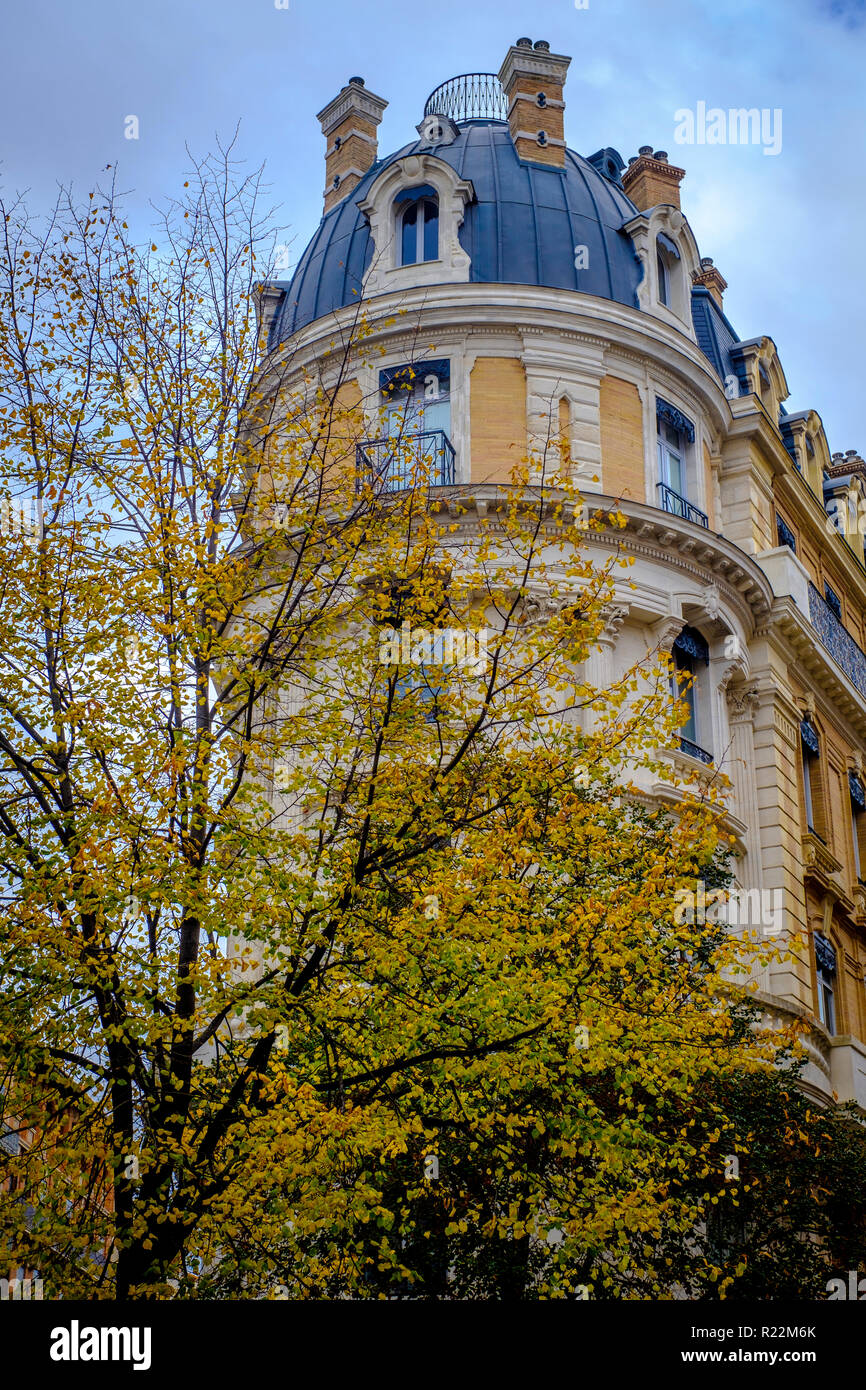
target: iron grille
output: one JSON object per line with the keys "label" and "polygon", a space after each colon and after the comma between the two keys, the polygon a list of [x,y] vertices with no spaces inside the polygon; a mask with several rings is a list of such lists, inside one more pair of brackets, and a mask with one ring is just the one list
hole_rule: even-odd
{"label": "iron grille", "polygon": [[507,100],[505,92],[497,76],[490,73],[467,73],[452,78],[432,91],[425,104],[424,115],[446,115],[456,122],[469,119],[507,120]]}
{"label": "iron grille", "polygon": [[662,508],[669,513],[680,517],[708,529],[708,517],[703,511],[677,493],[665,483],[658,483]]}

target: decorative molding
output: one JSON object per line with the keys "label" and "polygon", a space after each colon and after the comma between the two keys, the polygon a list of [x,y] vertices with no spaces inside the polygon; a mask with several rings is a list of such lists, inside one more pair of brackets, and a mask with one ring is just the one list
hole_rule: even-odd
{"label": "decorative molding", "polygon": [[629,607],[615,603],[607,604],[602,608],[601,613],[604,624],[597,641],[613,650],[618,642],[623,625],[629,614]]}
{"label": "decorative molding", "polygon": [[[364,298],[424,285],[469,281],[470,258],[459,242],[458,231],[463,221],[466,204],[475,198],[472,182],[461,178],[450,164],[430,153],[411,154],[387,166],[373,182],[358,209],[368,217],[373,248],[370,265],[364,277],[362,291]],[[437,194],[439,209],[439,257],[433,261],[418,262],[403,266],[398,263],[398,240],[394,200],[401,190],[424,184],[432,186]]]}
{"label": "decorative molding", "polygon": [[757,687],[739,684],[725,686],[725,695],[731,723],[752,722],[756,712],[760,705],[760,696]]}
{"label": "decorative molding", "polygon": [[681,632],[685,624],[683,619],[674,615],[666,615],[652,624],[650,629],[653,640],[653,649],[658,649],[670,655],[674,642]]}
{"label": "decorative molding", "polygon": [[656,395],[656,414],[657,420],[663,420],[679,433],[684,434],[692,445],[695,441],[695,426],[687,416],[677,408],[661,397]]}

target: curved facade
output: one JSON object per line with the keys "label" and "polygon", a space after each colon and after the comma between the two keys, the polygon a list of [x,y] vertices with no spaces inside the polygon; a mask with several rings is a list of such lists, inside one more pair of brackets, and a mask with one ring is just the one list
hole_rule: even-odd
{"label": "curved facade", "polygon": [[[569,59],[523,39],[510,49],[498,74],[503,93],[496,114],[461,116],[460,87],[449,83],[448,111],[419,110],[418,139],[380,160],[375,135],[385,103],[354,78],[319,115],[326,140],[325,214],[291,281],[270,283],[262,292],[262,385],[275,401],[311,372],[328,380],[327,350],[363,308],[368,336],[341,397],[369,415],[369,438],[358,447],[360,465],[387,468],[382,426],[392,384],[409,365],[426,391],[418,436],[435,461],[434,494],[443,508],[458,488],[468,515],[507,481],[513,463],[556,442],[587,500],[618,502],[627,529],[592,537],[601,561],[617,546],[634,557],[589,675],[602,686],[654,648],[665,647],[695,675],[694,713],[672,758],[711,777],[719,768],[730,777],[729,824],[736,841],[736,889],[742,924],[786,944],[799,938],[793,960],[765,968],[758,982],[766,1007],[809,1021],[808,1085],[816,1095],[866,1103],[866,575],[861,520],[866,510],[866,465],[855,451],[831,454],[815,410],[786,411],[787,385],[772,337],[740,340],[722,310],[725,280],[698,248],[679,200],[684,171],[647,145],[627,165],[612,148],[584,158],[565,148],[563,91]],[[664,800],[661,782],[646,790]]]}

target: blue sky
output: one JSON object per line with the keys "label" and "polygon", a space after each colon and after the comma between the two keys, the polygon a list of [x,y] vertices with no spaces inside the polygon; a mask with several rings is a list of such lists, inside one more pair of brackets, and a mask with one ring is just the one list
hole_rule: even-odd
{"label": "blue sky", "polygon": [[[319,221],[324,180],[322,136],[314,114],[356,73],[390,103],[379,131],[383,154],[412,139],[428,91],[450,76],[465,71],[496,71],[509,45],[522,35],[548,40],[553,51],[573,56],[566,91],[566,138],[582,155],[611,144],[627,159],[643,144],[664,149],[687,170],[681,197],[703,255],[711,255],[729,283],[725,308],[741,337],[770,333],[778,347],[791,391],[787,409],[818,409],[833,450],[866,449],[863,413],[866,321],[862,242],[866,149],[866,0],[593,0],[579,11],[572,0],[431,0],[424,6],[395,1],[289,0],[289,9],[276,9],[275,0],[29,0],[8,10],[4,19],[5,57],[0,91],[0,174],[6,193],[29,188],[32,207],[47,208],[58,183],[71,181],[84,194],[108,163],[119,164],[119,186],[134,190],[134,219],[145,233],[148,200],[177,189],[186,167],[185,142],[200,155],[241,122],[240,151],[251,166],[262,162],[297,257]],[[675,112],[701,102],[710,107],[782,108],[781,154],[766,157],[759,146],[675,144]],[[124,139],[124,118],[138,116],[140,139]]]}

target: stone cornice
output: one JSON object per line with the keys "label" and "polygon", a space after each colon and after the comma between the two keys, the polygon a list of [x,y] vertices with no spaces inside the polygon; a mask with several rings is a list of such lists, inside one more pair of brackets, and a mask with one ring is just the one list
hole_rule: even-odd
{"label": "stone cornice", "polygon": [[802,675],[806,677],[822,692],[832,710],[843,717],[861,742],[866,741],[866,700],[844,674],[820,641],[814,628],[791,600],[782,598],[774,601],[771,625],[784,639]]}

